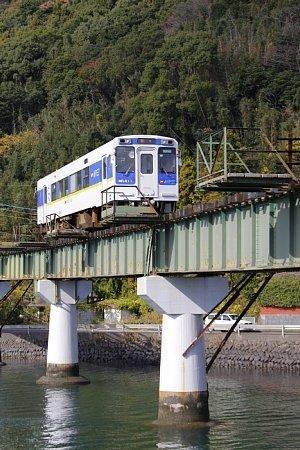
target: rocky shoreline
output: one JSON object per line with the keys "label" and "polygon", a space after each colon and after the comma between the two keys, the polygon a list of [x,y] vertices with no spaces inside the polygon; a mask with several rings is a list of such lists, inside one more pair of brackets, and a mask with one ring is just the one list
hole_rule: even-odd
{"label": "rocky shoreline", "polygon": [[[243,334],[231,336],[213,365],[217,367],[229,367],[246,369],[279,370],[294,372],[300,372],[300,337],[294,339],[275,336],[270,337],[265,335],[257,336]],[[79,333],[79,358],[81,362],[87,362],[97,364],[124,365],[159,365],[160,355],[160,337],[158,333],[136,332],[109,332],[105,331],[97,332],[84,331]],[[1,340],[2,357],[4,361],[10,359],[19,360],[42,361],[46,359],[46,354],[48,330],[26,330],[14,332],[14,334],[3,332]],[[207,361],[210,359],[224,335],[216,334],[209,334],[205,336]]]}

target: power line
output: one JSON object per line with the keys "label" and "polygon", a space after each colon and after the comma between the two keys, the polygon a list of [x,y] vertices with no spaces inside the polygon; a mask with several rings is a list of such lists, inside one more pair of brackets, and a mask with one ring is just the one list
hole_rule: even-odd
{"label": "power line", "polygon": [[0,224],[4,224],[9,223],[13,221],[14,222],[19,220],[28,222],[35,223],[37,222],[37,218],[36,217],[20,216],[22,215],[12,214],[10,215],[6,212],[1,212],[0,210]]}
{"label": "power line", "polygon": [[29,212],[25,211],[17,210],[13,210],[9,208],[3,207],[0,206],[0,212],[9,212],[11,214],[17,214],[25,216],[29,216],[36,217],[36,213]]}
{"label": "power line", "polygon": [[34,208],[25,207],[21,207],[16,205],[7,204],[3,203],[0,203],[0,207],[5,207],[14,209],[23,210],[32,211],[36,212],[36,209]]}

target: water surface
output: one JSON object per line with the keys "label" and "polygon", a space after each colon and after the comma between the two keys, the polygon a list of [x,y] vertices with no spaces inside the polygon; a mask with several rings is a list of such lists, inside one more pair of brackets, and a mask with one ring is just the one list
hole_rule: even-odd
{"label": "water surface", "polygon": [[81,372],[90,378],[92,385],[60,389],[46,388],[35,384],[35,380],[44,373],[44,367],[40,365],[11,363],[0,370],[0,449],[10,450],[25,449],[105,449],[109,450],[126,449],[191,449],[195,450],[208,449],[232,450],[243,449],[256,450],[273,449],[300,449],[300,384],[298,376],[281,373],[265,375],[254,371],[250,372],[214,370],[209,378],[211,416],[217,424],[209,428],[188,430],[168,429],[159,429],[151,425],[157,414],[158,380],[158,369],[134,369],[106,368],[90,365],[82,366]]}

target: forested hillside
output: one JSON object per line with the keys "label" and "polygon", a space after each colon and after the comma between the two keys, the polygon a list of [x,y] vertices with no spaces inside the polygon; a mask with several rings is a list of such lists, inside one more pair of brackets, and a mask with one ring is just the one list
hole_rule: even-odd
{"label": "forested hillside", "polygon": [[[287,135],[289,131],[300,132],[299,117],[300,92],[299,67],[300,4],[298,0],[188,0],[184,1],[166,0],[1,0],[0,6],[0,202],[25,206],[35,206],[34,189],[37,179],[117,135],[125,133],[152,133],[172,136],[180,141],[183,155],[181,204],[193,202],[194,150],[196,141],[205,130],[228,126],[259,126],[273,139],[279,134]],[[14,216],[1,216],[1,229],[10,229]]]}
{"label": "forested hillside", "polygon": [[[300,6],[297,0],[248,1],[226,0],[189,0],[185,1],[165,0],[17,0],[2,3],[0,18],[0,142],[1,168],[0,195],[3,201],[26,205],[34,205],[33,191],[36,179],[113,137],[125,133],[160,133],[178,137],[186,151],[184,156],[192,156],[196,141],[204,129],[214,129],[224,125],[260,125],[271,136],[299,127],[297,115],[300,94],[299,75],[299,28]],[[187,166],[192,165],[192,161],[186,160]],[[190,191],[185,185],[185,195]]]}

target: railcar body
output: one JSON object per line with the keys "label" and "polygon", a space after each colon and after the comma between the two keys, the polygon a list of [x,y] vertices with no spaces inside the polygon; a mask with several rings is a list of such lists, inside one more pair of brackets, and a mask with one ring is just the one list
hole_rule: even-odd
{"label": "railcar body", "polygon": [[120,222],[125,223],[141,222],[156,218],[159,213],[168,212],[174,210],[178,197],[178,175],[179,157],[177,140],[167,137],[148,135],[119,136],[41,179],[37,183],[37,222],[43,232],[49,227],[66,227],[66,223],[74,228],[89,229],[101,227],[106,223]]}

